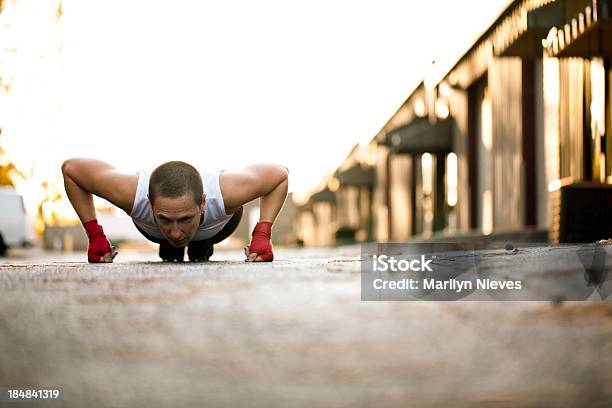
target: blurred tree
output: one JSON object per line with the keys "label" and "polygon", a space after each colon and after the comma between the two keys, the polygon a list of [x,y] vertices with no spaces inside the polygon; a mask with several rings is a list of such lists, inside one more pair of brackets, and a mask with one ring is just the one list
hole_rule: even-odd
{"label": "blurred tree", "polygon": [[[19,173],[16,167],[13,163],[9,161],[5,151],[0,143],[0,186],[10,186],[15,187],[14,183],[13,178],[16,172]],[[0,141],[1,143],[1,137],[2,129],[0,129]]]}
{"label": "blurred tree", "polygon": [[0,186],[8,186],[15,187],[15,186],[12,179],[11,174],[15,169],[15,168],[12,162],[7,165],[0,165]]}
{"label": "blurred tree", "polygon": [[[15,187],[15,179],[18,178],[25,179],[31,176],[26,175],[20,170],[17,167],[14,163],[9,160],[6,153],[2,147],[0,140],[0,186],[8,186]],[[2,134],[2,130],[0,127],[0,138],[1,140]]]}

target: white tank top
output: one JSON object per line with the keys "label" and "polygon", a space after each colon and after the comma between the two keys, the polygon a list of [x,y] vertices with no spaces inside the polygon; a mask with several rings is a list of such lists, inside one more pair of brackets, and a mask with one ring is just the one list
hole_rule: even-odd
{"label": "white tank top", "polygon": [[[191,241],[197,241],[210,238],[219,232],[226,224],[232,216],[225,213],[224,203],[219,184],[219,176],[222,170],[214,169],[208,169],[203,172],[203,188],[206,195],[205,201],[204,218],[197,231]],[[142,170],[137,172],[139,176],[136,194],[132,211],[130,216],[137,225],[148,234],[159,239],[166,239],[161,230],[154,220],[153,213],[148,197],[150,172]]]}

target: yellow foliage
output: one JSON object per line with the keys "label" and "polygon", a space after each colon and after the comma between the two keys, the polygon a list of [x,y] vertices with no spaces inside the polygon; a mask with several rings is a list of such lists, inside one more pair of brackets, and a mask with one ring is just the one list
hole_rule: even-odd
{"label": "yellow foliage", "polygon": [[11,171],[14,170],[14,166],[12,163],[8,163],[10,164],[5,166],[0,165],[0,186],[10,186],[14,187],[14,183],[13,183],[11,175]]}

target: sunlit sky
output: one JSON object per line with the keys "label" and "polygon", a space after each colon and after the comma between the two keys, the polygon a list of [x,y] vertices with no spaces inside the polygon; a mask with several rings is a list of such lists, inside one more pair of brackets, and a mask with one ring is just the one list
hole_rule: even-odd
{"label": "sunlit sky", "polygon": [[269,1],[208,1],[64,0],[59,24],[55,18],[56,2],[15,0],[7,1],[1,19],[0,77],[12,77],[10,92],[0,98],[2,143],[10,158],[23,170],[35,166],[33,182],[60,178],[60,162],[71,156],[97,157],[127,171],[149,168],[168,160],[185,160],[199,167],[239,168],[254,162],[276,162],[290,166],[290,190],[300,194],[316,186],[325,174],[335,169],[355,143],[365,143],[372,138],[428,71],[434,59],[445,65],[458,59],[510,1],[509,0],[423,1]]}

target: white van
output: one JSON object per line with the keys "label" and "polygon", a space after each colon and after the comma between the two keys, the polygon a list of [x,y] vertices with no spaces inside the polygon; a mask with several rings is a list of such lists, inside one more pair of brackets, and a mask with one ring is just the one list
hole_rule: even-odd
{"label": "white van", "polygon": [[15,191],[12,187],[0,186],[0,256],[4,255],[9,247],[19,246],[23,246],[27,244],[26,225],[26,212],[22,196]]}

